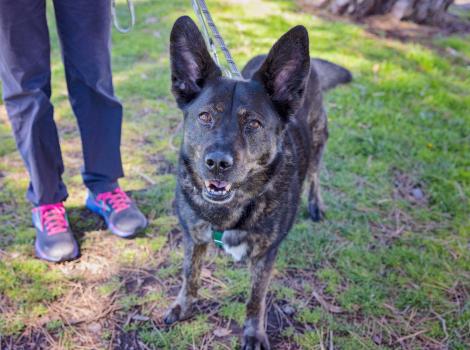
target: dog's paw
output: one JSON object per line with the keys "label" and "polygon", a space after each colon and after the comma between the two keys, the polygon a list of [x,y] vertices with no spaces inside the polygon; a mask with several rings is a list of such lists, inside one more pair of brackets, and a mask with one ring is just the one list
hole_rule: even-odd
{"label": "dog's paw", "polygon": [[181,321],[186,319],[190,317],[191,315],[192,307],[190,306],[184,308],[178,303],[176,303],[170,307],[167,311],[164,317],[164,320],[165,324],[170,325],[178,321]]}
{"label": "dog's paw", "polygon": [[312,201],[308,203],[308,209],[310,216],[310,217],[314,222],[318,222],[323,220],[326,216],[324,209],[322,208],[316,203]]}
{"label": "dog's paw", "polygon": [[244,350],[271,350],[268,338],[265,332],[256,331],[255,329],[250,327],[250,328],[245,329],[243,337],[242,348]]}

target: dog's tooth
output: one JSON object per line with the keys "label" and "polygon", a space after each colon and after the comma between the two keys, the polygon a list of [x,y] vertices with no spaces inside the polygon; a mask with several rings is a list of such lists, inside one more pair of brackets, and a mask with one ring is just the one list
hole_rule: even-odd
{"label": "dog's tooth", "polygon": [[227,184],[225,188],[226,188],[226,191],[229,191],[231,188],[232,184]]}

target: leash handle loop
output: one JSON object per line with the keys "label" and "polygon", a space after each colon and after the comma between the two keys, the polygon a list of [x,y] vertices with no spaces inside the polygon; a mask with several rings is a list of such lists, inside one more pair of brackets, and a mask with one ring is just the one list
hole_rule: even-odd
{"label": "leash handle loop", "polygon": [[113,18],[113,22],[115,27],[118,32],[123,33],[128,33],[132,30],[135,25],[135,9],[134,4],[132,0],[127,0],[127,6],[129,11],[130,19],[130,20],[127,27],[122,27],[119,21],[116,11],[116,0],[112,0],[111,13]]}

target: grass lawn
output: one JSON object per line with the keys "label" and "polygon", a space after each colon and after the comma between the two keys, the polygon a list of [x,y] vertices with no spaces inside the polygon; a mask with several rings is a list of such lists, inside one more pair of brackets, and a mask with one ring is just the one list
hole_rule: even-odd
{"label": "grass lawn", "polygon": [[[330,121],[330,138],[325,156],[322,178],[328,220],[318,224],[309,221],[304,199],[296,224],[281,248],[269,296],[268,331],[274,349],[340,349],[468,349],[470,335],[470,37],[435,39],[430,47],[378,37],[353,24],[327,21],[299,10],[291,1],[246,1],[224,0],[207,2],[216,21],[240,67],[253,55],[267,52],[276,39],[293,25],[304,24],[310,32],[311,54],[344,65],[354,73],[354,83],[331,91],[326,98]],[[120,240],[104,231],[103,223],[84,208],[85,191],[79,174],[82,163],[80,137],[69,105],[54,22],[51,15],[53,97],[66,169],[64,178],[71,193],[67,203],[71,225],[82,243],[82,258],[76,262],[54,265],[33,258],[34,231],[30,223],[30,206],[23,197],[29,179],[14,144],[4,106],[0,104],[0,349],[42,348],[47,349],[237,349],[250,279],[243,263],[236,263],[212,247],[204,268],[200,302],[195,306],[199,311],[193,319],[169,328],[162,323],[162,315],[177,293],[182,262],[181,233],[172,209],[176,164],[182,117],[170,93],[168,45],[170,29],[177,16],[193,13],[189,1],[138,1],[136,29],[129,35],[113,34],[113,65],[116,90],[125,107],[122,149],[126,176],[120,184],[130,191],[150,220],[149,228],[135,240]]]}

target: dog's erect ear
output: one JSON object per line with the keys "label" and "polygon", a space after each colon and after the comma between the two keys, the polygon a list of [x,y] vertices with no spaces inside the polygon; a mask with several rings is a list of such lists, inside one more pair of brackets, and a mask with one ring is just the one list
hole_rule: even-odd
{"label": "dog's erect ear", "polygon": [[308,35],[306,28],[302,26],[296,26],[283,35],[275,44],[271,49],[260,69],[254,74],[253,79],[261,82],[281,116],[286,118],[296,112],[302,100],[303,94],[310,69],[309,44]]}
{"label": "dog's erect ear", "polygon": [[170,54],[171,60],[172,90],[179,107],[182,108],[196,97],[201,90],[208,79],[221,75],[221,69],[215,64],[208,51],[205,42],[198,28],[192,19],[187,16],[184,16],[177,19],[173,27],[170,38]]}

